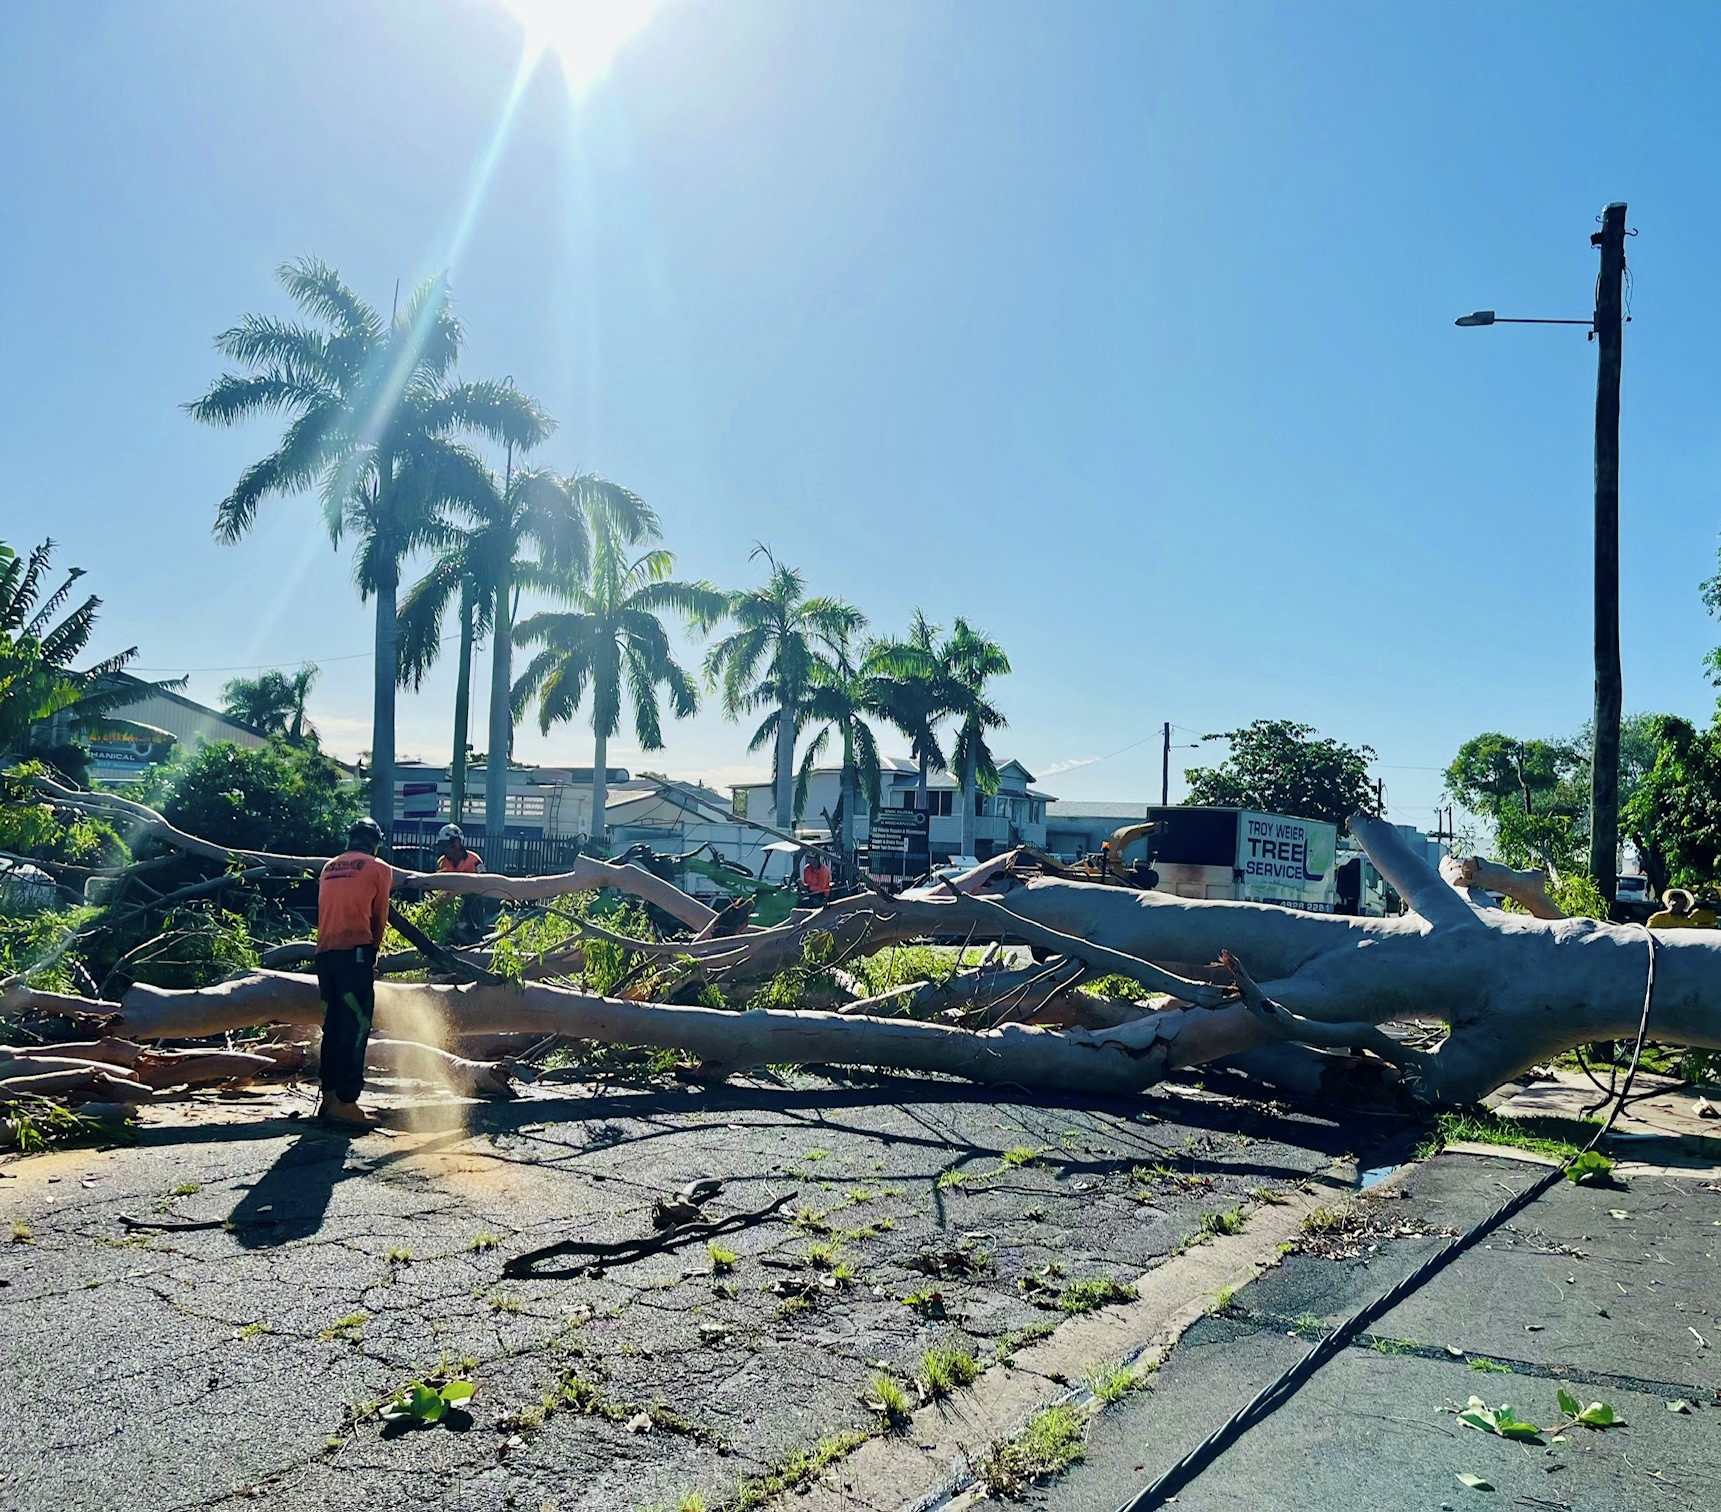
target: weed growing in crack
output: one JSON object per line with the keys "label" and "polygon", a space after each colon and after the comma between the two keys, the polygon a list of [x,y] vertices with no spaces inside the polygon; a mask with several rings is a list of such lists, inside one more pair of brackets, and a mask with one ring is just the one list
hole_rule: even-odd
{"label": "weed growing in crack", "polygon": [[950,1397],[954,1391],[966,1388],[978,1378],[980,1370],[972,1355],[956,1347],[936,1347],[923,1352],[917,1383],[924,1398],[930,1402]]}
{"label": "weed growing in crack", "polygon": [[1134,1287],[1120,1282],[1108,1275],[1097,1278],[1072,1283],[1065,1287],[1058,1300],[1060,1310],[1073,1314],[1089,1312],[1110,1305],[1134,1300],[1136,1296]]}
{"label": "weed growing in crack", "polygon": [[1215,1292],[1213,1301],[1208,1310],[1210,1315],[1224,1313],[1231,1305],[1236,1293],[1237,1288],[1233,1285],[1227,1285],[1220,1288]]}
{"label": "weed growing in crack", "polygon": [[845,1458],[872,1437],[867,1432],[851,1429],[823,1439],[812,1450],[796,1452],[775,1463],[761,1475],[740,1480],[731,1507],[737,1512],[752,1512],[783,1493],[799,1491],[809,1486],[832,1465]]}
{"label": "weed growing in crack", "polygon": [[863,1404],[882,1417],[888,1429],[894,1431],[906,1426],[912,1412],[911,1402],[907,1390],[892,1376],[882,1371],[874,1374],[863,1397]]}
{"label": "weed growing in crack", "polygon": [[1068,1405],[1058,1404],[1035,1415],[1021,1433],[1008,1442],[995,1442],[976,1468],[987,1489],[994,1495],[1009,1497],[1020,1495],[1026,1489],[1057,1474],[1084,1456],[1082,1416]]}
{"label": "weed growing in crack", "polygon": [[34,1231],[30,1224],[20,1219],[11,1223],[10,1236],[11,1242],[15,1244],[25,1244],[34,1242],[35,1236]]}
{"label": "weed growing in crack", "polygon": [[1245,1226],[1245,1217],[1241,1209],[1235,1208],[1221,1211],[1202,1213],[1198,1221],[1198,1242],[1206,1242],[1218,1237],[1241,1234]]}
{"label": "weed growing in crack", "polygon": [[413,1254],[411,1250],[399,1247],[394,1247],[389,1249],[385,1257],[388,1264],[392,1266],[402,1265],[412,1262]]}
{"label": "weed growing in crack", "polygon": [[522,1304],[514,1297],[502,1294],[490,1295],[486,1300],[486,1304],[492,1311],[503,1314],[516,1315],[522,1311]]}
{"label": "weed growing in crack", "polygon": [[495,1235],[486,1231],[481,1231],[469,1242],[468,1251],[475,1254],[481,1254],[499,1247],[500,1241]]}
{"label": "weed growing in crack", "polygon": [[722,1247],[713,1241],[708,1241],[706,1245],[707,1254],[710,1260],[712,1275],[725,1274],[732,1271],[738,1259],[737,1253]]}
{"label": "weed growing in crack", "polygon": [[1043,1319],[1007,1332],[998,1339],[994,1347],[995,1357],[999,1363],[1009,1364],[1015,1351],[1050,1336],[1057,1328],[1057,1323],[1050,1319]]}
{"label": "weed growing in crack", "polygon": [[361,1312],[354,1312],[338,1320],[318,1333],[318,1340],[324,1342],[342,1341],[355,1344],[360,1342],[362,1327],[371,1320],[368,1314]]}
{"label": "weed growing in crack", "polygon": [[1126,1363],[1108,1364],[1101,1363],[1090,1367],[1084,1381],[1096,1401],[1103,1405],[1111,1405],[1142,1384],[1145,1376]]}
{"label": "weed growing in crack", "polygon": [[203,1183],[196,1181],[187,1181],[178,1184],[171,1189],[171,1195],[175,1197],[185,1197],[200,1194],[203,1190]]}

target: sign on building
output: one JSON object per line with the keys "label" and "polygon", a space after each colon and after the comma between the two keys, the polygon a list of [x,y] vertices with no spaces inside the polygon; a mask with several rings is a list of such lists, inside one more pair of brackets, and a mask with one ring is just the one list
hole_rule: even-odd
{"label": "sign on building", "polygon": [[930,870],[929,815],[925,810],[881,809],[872,816],[870,827],[870,870],[875,876],[900,878],[920,876]]}
{"label": "sign on building", "polygon": [[1328,822],[1243,811],[1238,814],[1236,867],[1240,878],[1239,897],[1246,901],[1274,903],[1316,912],[1332,912],[1336,903],[1336,827]]}

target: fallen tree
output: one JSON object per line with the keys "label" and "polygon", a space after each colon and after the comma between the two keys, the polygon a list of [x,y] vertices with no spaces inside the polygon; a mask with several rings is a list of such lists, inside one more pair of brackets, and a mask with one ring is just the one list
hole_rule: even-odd
{"label": "fallen tree", "polygon": [[[494,897],[517,903],[534,902],[611,887],[655,906],[695,932],[704,928],[716,917],[715,911],[656,875],[640,867],[581,856],[566,873],[533,877],[510,877],[494,873],[427,873],[394,867],[395,889],[401,893],[433,891]],[[149,837],[184,854],[230,866],[237,865],[283,875],[317,874],[329,858],[240,850],[221,846],[178,829],[156,810],[114,794],[72,788],[41,774],[30,779],[36,790],[56,804],[108,820],[126,834],[130,843]],[[103,871],[102,876],[117,879],[151,864],[147,862]]]}
{"label": "fallen tree", "polygon": [[[1334,1096],[1395,1083],[1431,1104],[1465,1104],[1574,1045],[1634,1036],[1649,993],[1651,1034],[1661,1042],[1721,1049],[1721,934],[1689,930],[1654,939],[1643,927],[1505,912],[1458,890],[1503,880],[1476,868],[1445,880],[1383,823],[1358,816],[1351,828],[1413,912],[1397,918],[1348,918],[1245,903],[1202,901],[1039,875],[995,862],[953,883],[892,899],[857,895],[780,927],[715,940],[637,941],[593,929],[670,974],[695,973],[723,985],[829,976],[845,962],[911,941],[1018,942],[1054,955],[1039,969],[997,963],[897,990],[832,1013],[771,1008],[745,1011],[611,998],[543,982],[433,984],[378,982],[377,1030],[436,1045],[522,1033],[688,1050],[714,1075],[771,1063],[835,1064],[911,1070],[1070,1092],[1135,1092],[1174,1072],[1232,1060],[1265,1077]],[[0,996],[0,1011],[109,1013],[111,1029],[141,1040],[198,1037],[268,1023],[317,1024],[322,1012],[311,977],[259,971],[193,992],[134,985],[117,1006],[43,994],[16,983]],[[1079,984],[1100,974],[1124,975],[1143,987],[1142,1001],[1101,1000],[1099,1027],[1081,1027]],[[1402,1038],[1405,1024],[1426,1032],[1438,1020],[1449,1031],[1437,1049],[1415,1049]],[[1003,1021],[1030,1005],[1071,1028]]]}

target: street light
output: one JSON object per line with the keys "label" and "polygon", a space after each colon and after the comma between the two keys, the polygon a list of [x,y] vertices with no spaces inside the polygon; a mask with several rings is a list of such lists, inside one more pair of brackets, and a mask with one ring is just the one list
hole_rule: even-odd
{"label": "street light", "polygon": [[1597,280],[1595,314],[1590,320],[1513,319],[1483,309],[1455,319],[1458,327],[1475,327],[1506,323],[1584,325],[1599,345],[1594,458],[1594,648],[1595,690],[1591,776],[1590,872],[1611,913],[1615,901],[1618,863],[1618,770],[1622,696],[1619,639],[1619,401],[1622,359],[1624,255],[1627,207],[1623,201],[1607,204],[1590,243],[1600,251],[1600,276]]}
{"label": "street light", "polygon": [[1577,325],[1594,328],[1594,319],[1551,319],[1498,317],[1492,310],[1484,310],[1456,318],[1454,324],[1459,327],[1474,327],[1489,326],[1502,323]]}

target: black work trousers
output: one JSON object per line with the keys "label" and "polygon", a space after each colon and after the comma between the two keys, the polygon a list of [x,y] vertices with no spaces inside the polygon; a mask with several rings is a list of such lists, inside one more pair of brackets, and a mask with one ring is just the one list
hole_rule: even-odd
{"label": "black work trousers", "polygon": [[353,949],[329,950],[316,954],[316,973],[325,1010],[320,1067],[321,1086],[333,1099],[355,1103],[363,1091],[365,1058],[374,1010],[374,949],[367,947]]}

